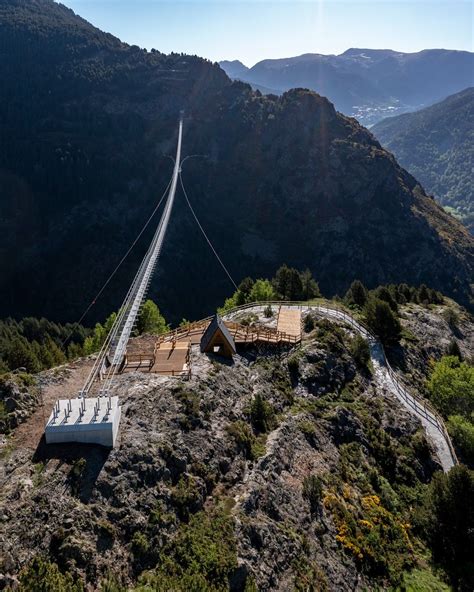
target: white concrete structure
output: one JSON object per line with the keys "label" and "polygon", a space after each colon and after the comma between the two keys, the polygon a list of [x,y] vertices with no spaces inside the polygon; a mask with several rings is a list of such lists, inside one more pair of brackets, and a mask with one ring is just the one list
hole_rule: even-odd
{"label": "white concrete structure", "polygon": [[45,436],[47,444],[73,442],[103,445],[107,447],[114,447],[116,442],[121,414],[121,408],[118,403],[118,396],[113,397],[81,398],[58,400],[50,416],[45,429]]}

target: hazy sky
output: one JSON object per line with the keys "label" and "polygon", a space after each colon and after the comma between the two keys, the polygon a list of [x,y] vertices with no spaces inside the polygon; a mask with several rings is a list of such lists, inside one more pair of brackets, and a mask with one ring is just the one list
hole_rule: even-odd
{"label": "hazy sky", "polygon": [[200,55],[215,61],[223,59],[239,59],[249,66],[264,58],[288,57],[305,53],[341,53],[350,47],[369,48],[387,48],[409,52],[429,48],[447,48],[473,51],[473,0],[299,0],[242,0],[63,0],[65,4],[98,27],[119,37],[124,41],[149,49],[154,48],[167,53],[174,51]]}

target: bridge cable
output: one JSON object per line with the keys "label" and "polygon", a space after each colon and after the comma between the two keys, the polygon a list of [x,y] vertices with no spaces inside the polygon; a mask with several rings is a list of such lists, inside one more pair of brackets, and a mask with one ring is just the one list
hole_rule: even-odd
{"label": "bridge cable", "polygon": [[148,219],[134,240],[129,248],[105,282],[99,291],[84,311],[79,319],[73,325],[69,333],[60,345],[62,349],[74,332],[75,330],[81,323],[89,311],[102,294],[119,269],[123,263],[135,246],[152,220],[164,199],[173,179],[171,177],[159,201]]}
{"label": "bridge cable", "polygon": [[184,185],[181,173],[180,171],[179,175],[181,186],[188,206],[196,222],[208,244],[216,257],[222,268],[227,275],[236,290],[238,290],[238,286],[232,277],[230,273],[222,261],[203,228],[197,217],[195,212],[190,202],[186,191]]}

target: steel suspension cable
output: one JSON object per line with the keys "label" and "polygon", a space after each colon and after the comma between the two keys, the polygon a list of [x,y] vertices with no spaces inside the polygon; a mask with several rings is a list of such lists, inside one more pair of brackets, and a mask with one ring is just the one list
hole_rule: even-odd
{"label": "steel suspension cable", "polygon": [[181,185],[185,199],[190,210],[197,224],[208,244],[218,261],[224,271],[237,291],[238,289],[237,285],[212,244],[200,222],[190,202],[186,191],[184,185],[181,173],[180,171],[179,176]]}
{"label": "steel suspension cable", "polygon": [[160,199],[146,222],[128,249],[107,279],[97,294],[84,311],[81,316],[73,325],[69,333],[61,344],[61,348],[64,348],[64,346],[70,338],[75,330],[81,323],[89,311],[102,294],[119,269],[123,263],[135,246],[141,237],[155,215],[164,199],[173,179],[171,177]]}

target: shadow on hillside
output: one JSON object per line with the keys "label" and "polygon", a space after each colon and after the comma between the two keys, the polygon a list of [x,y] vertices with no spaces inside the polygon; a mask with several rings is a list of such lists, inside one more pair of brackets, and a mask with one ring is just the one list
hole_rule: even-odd
{"label": "shadow on hillside", "polygon": [[[71,467],[68,476],[68,480],[75,494],[85,503],[89,502],[99,475],[112,450],[98,445],[74,443],[47,444],[43,435],[34,454],[32,459],[33,463],[46,463],[50,460],[54,459],[59,461],[59,466],[64,464]],[[85,463],[81,460],[84,459]]]}

